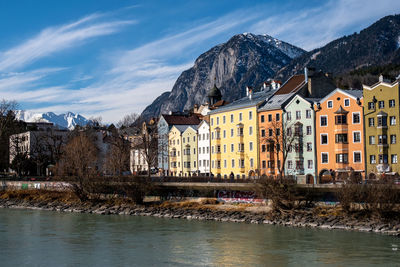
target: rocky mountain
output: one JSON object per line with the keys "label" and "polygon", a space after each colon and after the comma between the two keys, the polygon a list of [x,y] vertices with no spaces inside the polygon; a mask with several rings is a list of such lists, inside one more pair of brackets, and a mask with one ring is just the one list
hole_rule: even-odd
{"label": "rocky mountain", "polygon": [[234,35],[229,41],[212,48],[198,57],[195,62],[193,67],[183,72],[179,77],[173,87],[171,92],[167,92],[158,97],[155,101],[144,110],[141,116],[146,119],[171,111],[181,111],[192,108],[194,104],[201,104],[207,101],[207,95],[208,91],[215,83],[220,88],[224,100],[233,101],[245,95],[245,86],[250,85],[250,86],[259,85],[267,79],[273,77],[275,73],[294,59],[306,52],[300,48],[279,40],[267,35],[256,35],[248,33]]}
{"label": "rocky mountain", "polygon": [[367,28],[357,33],[337,39],[320,48],[312,50],[296,58],[290,63],[277,73],[276,77],[285,80],[292,75],[303,71],[305,66],[311,66],[337,75],[358,69],[373,66],[384,65],[390,63],[400,63],[400,15],[393,15],[384,17]]}
{"label": "rocky mountain", "polygon": [[83,127],[91,121],[78,114],[75,114],[71,112],[67,112],[66,114],[60,114],[58,115],[52,112],[42,113],[35,113],[27,111],[19,110],[16,113],[16,118],[23,121],[28,122],[49,122],[60,127],[60,128],[72,130],[78,125]]}

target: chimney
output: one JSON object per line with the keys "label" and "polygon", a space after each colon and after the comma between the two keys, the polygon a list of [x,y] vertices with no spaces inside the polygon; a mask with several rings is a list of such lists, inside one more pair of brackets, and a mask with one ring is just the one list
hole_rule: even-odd
{"label": "chimney", "polygon": [[305,83],[307,83],[308,79],[308,69],[306,66],[304,69]]}
{"label": "chimney", "polygon": [[253,92],[251,88],[250,88],[248,92],[248,96],[251,101],[252,99]]}
{"label": "chimney", "polygon": [[246,86],[246,96],[249,96],[249,90],[250,90],[249,86]]}
{"label": "chimney", "polygon": [[382,74],[379,76],[379,82],[383,82],[384,80],[384,78]]}

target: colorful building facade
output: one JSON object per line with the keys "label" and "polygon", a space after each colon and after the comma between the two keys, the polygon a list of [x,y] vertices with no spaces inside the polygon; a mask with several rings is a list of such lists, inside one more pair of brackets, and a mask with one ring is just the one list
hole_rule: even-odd
{"label": "colorful building facade", "polygon": [[255,176],[258,171],[258,154],[258,144],[259,140],[258,135],[258,126],[257,109],[272,93],[272,91],[253,93],[250,90],[249,94],[245,97],[209,113],[210,117],[210,130],[211,140],[210,144],[211,150],[211,173],[215,176],[226,178],[234,176],[236,178],[241,177]]}
{"label": "colorful building facade", "polygon": [[318,103],[314,106],[316,113],[316,143],[318,164],[317,165],[319,180],[320,183],[331,182],[331,179],[338,180],[342,180],[347,179],[351,175],[359,179],[365,176],[364,134],[363,103],[362,90],[348,90],[336,89],[325,97]]}
{"label": "colorful building facade", "polygon": [[283,125],[288,128],[291,128],[291,133],[297,135],[287,154],[285,170],[285,174],[289,176],[293,176],[299,184],[313,184],[317,183],[317,179],[316,166],[317,164],[315,136],[315,118],[314,103],[319,99],[308,99],[304,98],[299,95],[295,95],[292,99],[284,108],[285,112],[283,116]]}
{"label": "colorful building facade", "polygon": [[400,173],[400,165],[398,159],[400,155],[400,145],[396,138],[400,135],[400,128],[398,123],[400,110],[399,106],[400,102],[399,85],[399,81],[392,83],[384,81],[382,75],[377,83],[371,86],[363,85],[364,103],[365,129],[366,145],[366,158],[367,162],[366,167],[368,178],[375,178],[376,174],[380,176],[384,174],[391,174]]}

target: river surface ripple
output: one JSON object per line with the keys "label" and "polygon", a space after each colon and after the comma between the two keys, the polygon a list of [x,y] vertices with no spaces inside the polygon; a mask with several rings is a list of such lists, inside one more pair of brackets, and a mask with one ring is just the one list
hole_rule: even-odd
{"label": "river surface ripple", "polygon": [[31,210],[0,209],[0,266],[209,266],[400,266],[400,238],[370,233],[364,233],[333,230],[308,229],[266,225],[241,224],[146,217],[124,216],[120,215],[110,216]]}

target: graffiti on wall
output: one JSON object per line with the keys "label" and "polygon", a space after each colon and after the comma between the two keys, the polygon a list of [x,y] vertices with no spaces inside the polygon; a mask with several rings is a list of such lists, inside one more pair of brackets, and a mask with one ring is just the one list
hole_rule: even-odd
{"label": "graffiti on wall", "polygon": [[231,203],[261,203],[265,200],[257,198],[256,193],[252,191],[232,191],[222,190],[217,192],[217,199],[220,201]]}

